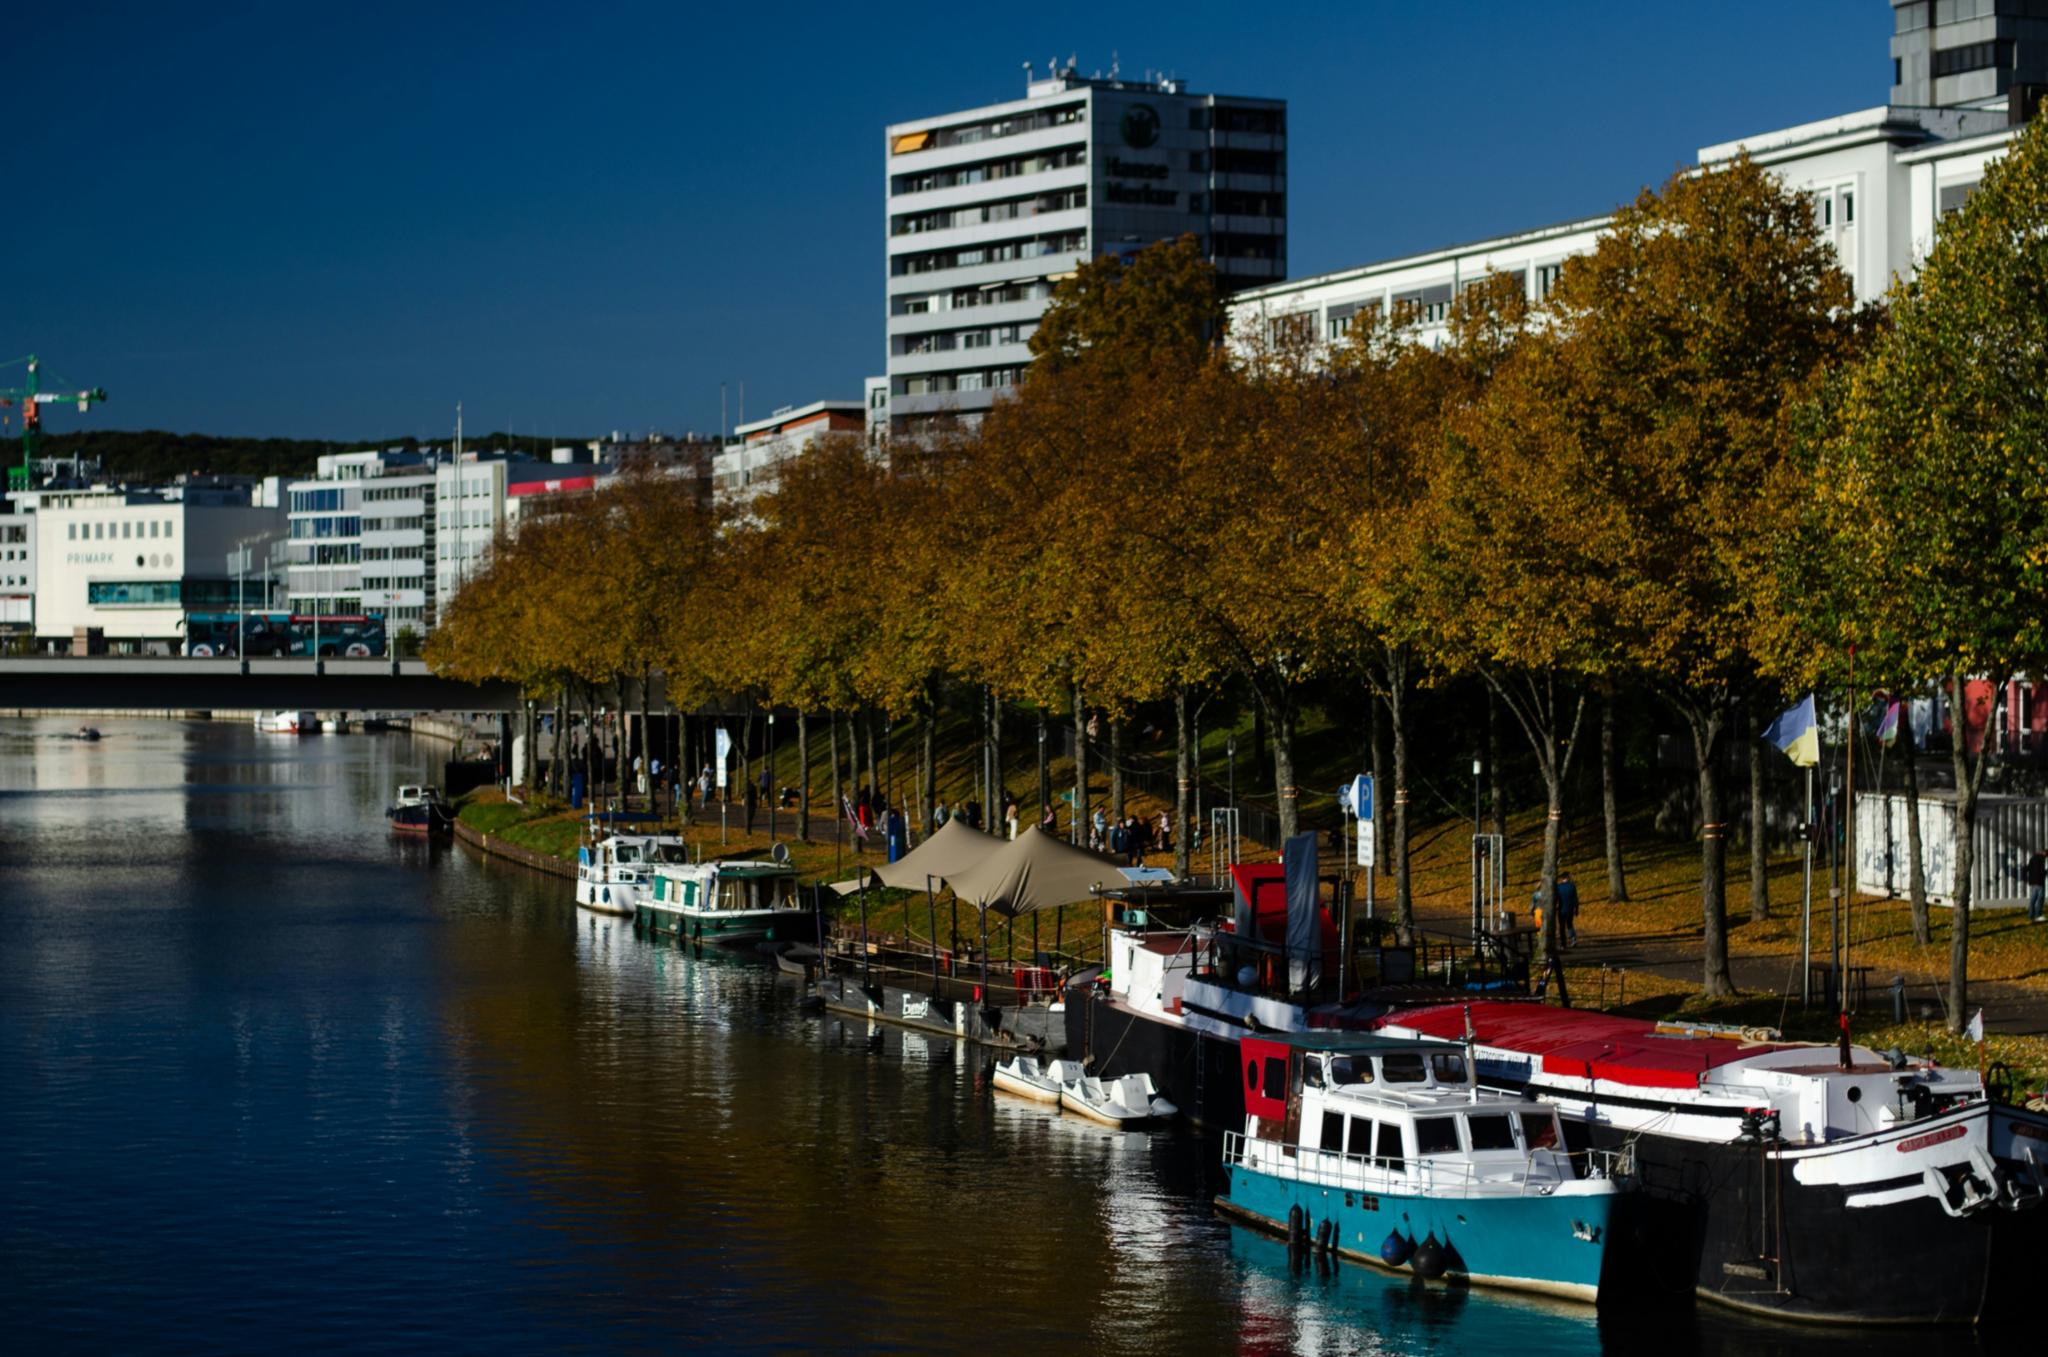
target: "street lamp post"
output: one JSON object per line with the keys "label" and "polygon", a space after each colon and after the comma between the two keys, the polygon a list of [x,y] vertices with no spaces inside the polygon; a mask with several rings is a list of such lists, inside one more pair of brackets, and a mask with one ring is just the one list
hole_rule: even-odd
{"label": "street lamp post", "polygon": [[1229,763],[1228,797],[1230,806],[1235,808],[1235,798],[1236,742],[1234,733],[1227,737],[1226,746]]}

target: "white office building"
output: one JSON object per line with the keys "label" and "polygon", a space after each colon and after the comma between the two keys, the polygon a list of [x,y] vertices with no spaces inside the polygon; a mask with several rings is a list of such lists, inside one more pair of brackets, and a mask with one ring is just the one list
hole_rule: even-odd
{"label": "white office building", "polygon": [[34,516],[35,633],[39,649],[67,648],[78,629],[99,630],[111,652],[176,653],[183,641],[183,619],[187,612],[234,611],[241,592],[228,562],[239,547],[274,540],[284,529],[283,515],[259,486],[191,486],[154,490],[105,487],[38,492]]}
{"label": "white office building", "polygon": [[[1699,165],[1723,164],[1743,152],[1812,198],[1817,223],[1835,247],[1861,301],[1882,297],[1894,276],[1909,276],[1930,247],[1939,216],[1958,208],[2017,132],[2048,81],[2048,3],[2043,0],[1894,0],[1894,103],[1798,126],[1739,138],[1698,149]],[[1241,338],[1284,331],[1339,341],[1362,310],[1404,308],[1415,318],[1424,341],[1442,343],[1452,299],[1463,289],[1498,273],[1518,279],[1532,301],[1547,297],[1568,257],[1591,251],[1611,219],[1604,215],[1390,259],[1242,292],[1230,302],[1232,334]],[[1941,103],[1907,104],[1908,99],[1941,99]]]}
{"label": "white office building", "polygon": [[292,612],[328,615],[384,614],[388,636],[409,625],[422,634],[431,628],[435,614],[435,576],[426,564],[433,556],[438,470],[432,452],[370,450],[319,457],[316,477],[289,485],[288,590]]}
{"label": "white office building", "polygon": [[1135,252],[1151,242],[1193,233],[1230,291],[1282,279],[1286,271],[1286,133],[1284,101],[1190,94],[1178,79],[1083,78],[1069,66],[1028,80],[1024,99],[892,124],[885,138],[888,344],[886,400],[891,431],[901,433],[937,417],[977,418],[1002,391],[1015,385],[1030,358],[1027,344],[1055,284],[1093,256]]}

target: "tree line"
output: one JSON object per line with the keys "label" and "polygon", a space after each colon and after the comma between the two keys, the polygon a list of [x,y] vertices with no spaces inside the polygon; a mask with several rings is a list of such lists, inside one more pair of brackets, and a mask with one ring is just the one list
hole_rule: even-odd
{"label": "tree line", "polygon": [[[1229,336],[1215,277],[1191,238],[1089,263],[1059,288],[1032,339],[1028,379],[974,427],[937,423],[876,450],[857,438],[821,439],[747,509],[719,515],[687,481],[636,475],[507,541],[451,605],[427,653],[444,672],[515,679],[536,697],[663,674],[672,706],[732,694],[801,714],[866,710],[924,716],[918,799],[930,815],[935,717],[948,683],[964,681],[1061,714],[1171,707],[1185,826],[1195,703],[1226,682],[1252,695],[1267,732],[1282,835],[1299,828],[1294,741],[1309,687],[1354,686],[1392,738],[1388,835],[1400,927],[1411,928],[1409,799],[1418,696],[1453,680],[1481,681],[1524,739],[1547,797],[1539,896],[1551,934],[1566,793],[1593,711],[1657,703],[1688,731],[1697,772],[1704,990],[1726,995],[1729,753],[1790,695],[1821,687],[1859,711],[1873,690],[1924,694],[2048,669],[2048,130],[2037,121],[1939,230],[1920,271],[1862,307],[1804,197],[1745,158],[1643,191],[1536,304],[1515,277],[1478,280],[1454,301],[1445,340],[1425,344],[1418,315],[1365,309],[1338,341],[1277,322]],[[1950,1020],[1966,1018],[1970,832],[1993,741],[1952,740],[1958,832]],[[1076,809],[1087,805],[1088,743],[1076,738]],[[1927,934],[1916,860],[1916,927]]]}

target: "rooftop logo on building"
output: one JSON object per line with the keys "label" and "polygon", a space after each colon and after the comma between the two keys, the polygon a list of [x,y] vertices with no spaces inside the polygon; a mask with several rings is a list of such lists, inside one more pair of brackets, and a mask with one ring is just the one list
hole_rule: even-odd
{"label": "rooftop logo on building", "polygon": [[1124,111],[1120,125],[1121,136],[1125,144],[1136,149],[1148,148],[1158,143],[1161,127],[1160,115],[1152,106],[1145,104],[1133,104]]}

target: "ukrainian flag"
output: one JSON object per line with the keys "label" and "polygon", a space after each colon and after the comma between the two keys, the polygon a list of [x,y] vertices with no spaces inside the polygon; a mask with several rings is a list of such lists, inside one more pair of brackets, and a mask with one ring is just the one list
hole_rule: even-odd
{"label": "ukrainian flag", "polygon": [[1819,749],[1814,697],[1809,693],[1801,702],[1780,714],[1764,732],[1762,738],[1778,747],[1798,766],[1816,766],[1819,760]]}

